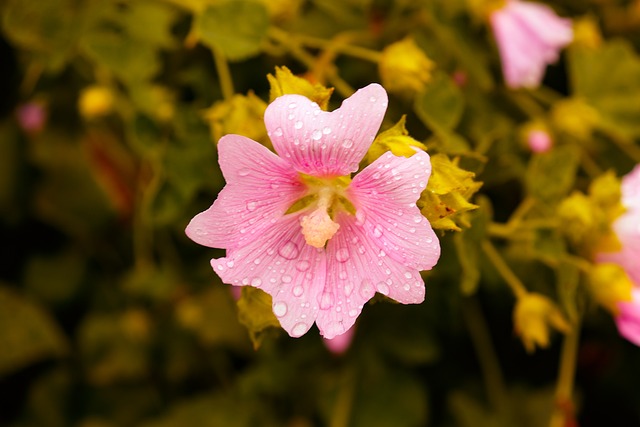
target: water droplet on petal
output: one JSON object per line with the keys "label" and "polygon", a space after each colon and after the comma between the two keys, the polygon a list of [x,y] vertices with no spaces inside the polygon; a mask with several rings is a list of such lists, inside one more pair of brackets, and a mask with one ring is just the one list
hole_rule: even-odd
{"label": "water droplet on petal", "polygon": [[234,261],[230,260],[226,262],[226,264],[228,268],[232,268],[234,265]]}
{"label": "water droplet on petal", "polygon": [[322,131],[321,131],[317,129],[312,132],[311,138],[316,141],[320,140],[322,137]]}
{"label": "water droplet on petal", "polygon": [[404,273],[404,276],[408,279],[412,278],[412,273],[408,271]]}
{"label": "water droplet on petal", "polygon": [[303,287],[299,285],[293,288],[292,292],[294,296],[299,297],[303,294]]}
{"label": "water droplet on petal", "polygon": [[328,292],[323,292],[321,295],[319,302],[320,306],[321,309],[326,310],[334,306],[334,297],[332,293]]}
{"label": "water droplet on petal", "polygon": [[281,301],[280,302],[276,302],[273,306],[273,313],[278,317],[282,317],[286,315],[288,308],[286,303]]}
{"label": "water droplet on petal", "polygon": [[238,175],[243,177],[248,175],[250,174],[250,170],[245,168],[238,170]]}
{"label": "water droplet on petal", "polygon": [[383,282],[379,282],[377,285],[377,291],[384,295],[388,295],[390,290],[388,285],[387,284]]}
{"label": "water droplet on petal", "polygon": [[343,147],[348,149],[352,147],[354,143],[353,142],[353,141],[349,139],[345,139],[342,144]]}
{"label": "water droplet on petal", "polygon": [[360,294],[363,298],[368,300],[369,299],[375,294],[375,290],[372,282],[368,279],[364,279],[361,284],[360,291],[359,289]]}
{"label": "water droplet on petal", "polygon": [[289,104],[288,107],[288,108],[293,109],[297,107],[297,104],[294,102],[293,102]]}
{"label": "water droplet on petal", "polygon": [[275,129],[274,134],[274,135],[279,137],[283,135],[283,131],[282,128],[279,127]]}
{"label": "water droplet on petal", "polygon": [[254,261],[254,264],[259,265],[261,261],[261,259],[260,258],[256,258]]}
{"label": "water droplet on petal", "polygon": [[283,283],[290,283],[292,281],[292,277],[289,275],[283,275],[281,279]]}
{"label": "water droplet on petal", "polygon": [[301,121],[296,121],[294,124],[294,128],[297,129],[301,129],[303,126],[303,122]]}
{"label": "water droplet on petal", "polygon": [[366,217],[365,213],[361,210],[358,210],[356,213],[355,218],[356,216],[356,225],[362,225],[364,222]]}
{"label": "water droplet on petal", "polygon": [[350,317],[356,317],[358,314],[358,310],[356,309],[350,309],[348,313]]}
{"label": "water droplet on petal", "polygon": [[291,332],[291,335],[296,338],[301,336],[305,334],[309,328],[307,324],[303,322],[298,322],[293,328]]}
{"label": "water droplet on petal", "polygon": [[420,223],[423,219],[424,217],[421,215],[416,215],[415,217],[414,215],[413,221],[416,223]]}
{"label": "water droplet on petal", "polygon": [[349,297],[352,293],[354,289],[354,285],[353,282],[347,282],[344,287],[344,291],[346,296]]}
{"label": "water droplet on petal", "polygon": [[284,258],[288,260],[292,260],[298,257],[299,253],[299,249],[297,245],[293,241],[289,241],[278,249],[278,254]]}
{"label": "water droplet on petal", "polygon": [[343,270],[344,271],[340,271],[338,275],[339,279],[344,280],[348,277],[347,272]]}
{"label": "water droplet on petal", "polygon": [[373,236],[377,238],[381,237],[383,233],[382,229],[383,228],[379,226],[381,225],[376,225],[373,230]]}
{"label": "water droplet on petal", "polygon": [[309,262],[305,260],[301,260],[296,263],[296,269],[299,271],[303,272],[308,270],[310,266],[310,264]]}
{"label": "water droplet on petal", "polygon": [[251,285],[255,287],[260,287],[262,283],[262,281],[261,279],[256,277],[251,280]]}
{"label": "water droplet on petal", "polygon": [[405,291],[409,291],[410,289],[410,284],[408,283],[406,283],[403,287]]}
{"label": "water droplet on petal", "polygon": [[337,261],[343,263],[347,261],[350,257],[350,256],[349,252],[347,248],[341,248],[336,251],[335,257]]}
{"label": "water droplet on petal", "polygon": [[369,99],[369,100],[371,103],[375,103],[377,100],[377,98],[373,96],[372,95]]}
{"label": "water droplet on petal", "polygon": [[247,210],[251,212],[255,211],[255,210],[257,206],[257,202],[253,201],[249,202],[247,202],[246,206]]}

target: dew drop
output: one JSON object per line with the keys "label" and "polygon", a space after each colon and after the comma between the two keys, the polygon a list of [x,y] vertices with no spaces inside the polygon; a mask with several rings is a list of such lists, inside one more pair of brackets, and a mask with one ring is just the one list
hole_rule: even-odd
{"label": "dew drop", "polygon": [[307,331],[309,327],[306,323],[302,322],[298,322],[293,328],[291,332],[292,336],[295,337],[299,337],[305,334]]}
{"label": "dew drop", "polygon": [[291,283],[292,279],[293,278],[289,275],[283,275],[281,279],[283,283]]}
{"label": "dew drop", "polygon": [[377,238],[381,237],[383,233],[382,229],[383,228],[379,226],[381,225],[376,225],[373,230],[373,236]]}
{"label": "dew drop", "polygon": [[288,308],[286,303],[281,301],[280,302],[276,302],[273,306],[273,313],[278,317],[282,317],[286,315]]}
{"label": "dew drop", "polygon": [[350,309],[348,313],[350,317],[356,317],[358,314],[358,310],[356,309]]}
{"label": "dew drop", "polygon": [[319,302],[320,306],[321,309],[326,310],[334,306],[334,297],[332,293],[328,292],[323,292],[321,295]]}
{"label": "dew drop", "polygon": [[342,144],[343,147],[348,149],[352,147],[354,145],[353,141],[349,139],[345,139]]}
{"label": "dew drop", "polygon": [[350,256],[349,252],[347,248],[341,248],[336,251],[335,257],[337,261],[343,263],[349,260]]}
{"label": "dew drop", "polygon": [[292,292],[294,296],[299,297],[303,294],[303,287],[298,285],[293,288]]}
{"label": "dew drop", "polygon": [[372,95],[369,99],[369,100],[371,103],[375,103],[377,100],[377,98],[373,96]]}
{"label": "dew drop", "polygon": [[293,102],[289,104],[288,107],[288,108],[293,109],[297,107],[297,104],[294,102]]}
{"label": "dew drop", "polygon": [[238,175],[243,177],[248,175],[250,174],[250,170],[245,168],[238,170]]}
{"label": "dew drop", "polygon": [[216,266],[218,270],[222,271],[224,270],[224,266],[219,264],[219,265]]}
{"label": "dew drop", "polygon": [[274,134],[274,135],[279,137],[283,135],[283,131],[282,128],[279,127],[275,129]]}
{"label": "dew drop", "polygon": [[410,285],[411,284],[407,283],[403,286],[403,288],[405,291],[409,291],[410,289]]}
{"label": "dew drop", "polygon": [[262,283],[262,281],[261,279],[256,277],[251,280],[251,285],[255,287],[260,287]]}
{"label": "dew drop", "polygon": [[388,295],[390,290],[388,285],[386,283],[382,282],[381,282],[377,284],[377,291],[384,295]]}
{"label": "dew drop", "polygon": [[226,262],[226,264],[228,268],[232,268],[234,265],[234,261],[230,260]]}
{"label": "dew drop", "polygon": [[257,202],[253,201],[249,202],[247,202],[246,206],[247,210],[251,212],[255,211],[255,210],[257,206]]}
{"label": "dew drop", "polygon": [[254,261],[254,264],[259,265],[261,261],[261,259],[260,258],[256,258]]}
{"label": "dew drop", "polygon": [[309,262],[305,260],[301,260],[296,263],[296,269],[299,271],[303,272],[308,270],[310,266],[310,264]]}
{"label": "dew drop", "polygon": [[317,129],[312,132],[311,138],[316,141],[320,140],[322,137],[322,131],[321,131]]}
{"label": "dew drop", "polygon": [[421,215],[417,215],[415,216],[414,216],[413,220],[415,223],[419,223],[422,222],[423,218],[423,216]]}
{"label": "dew drop", "polygon": [[352,293],[354,289],[354,284],[351,282],[347,282],[344,287],[344,291],[346,296],[349,297]]}
{"label": "dew drop", "polygon": [[296,121],[294,124],[294,128],[297,129],[301,129],[303,126],[303,122],[301,121]]}
{"label": "dew drop", "polygon": [[278,249],[278,254],[284,258],[288,260],[292,260],[298,257],[299,253],[299,249],[297,245],[293,241],[289,241]]}
{"label": "dew drop", "polygon": [[330,127],[324,127],[322,131],[323,134],[327,135],[331,133],[332,131]]}
{"label": "dew drop", "polygon": [[412,276],[411,272],[408,271],[404,273],[404,276],[408,279],[412,278]]}
{"label": "dew drop", "polygon": [[379,254],[378,252],[378,257],[382,257],[381,258],[386,256],[386,254],[384,250],[380,250]]}
{"label": "dew drop", "polygon": [[344,280],[346,280],[348,276],[346,272],[346,271],[342,270],[344,271],[340,271],[338,275],[339,279]]}
{"label": "dew drop", "polygon": [[366,279],[362,281],[361,286],[359,290],[360,295],[365,299],[369,299],[375,294],[375,290],[373,284],[369,279]]}

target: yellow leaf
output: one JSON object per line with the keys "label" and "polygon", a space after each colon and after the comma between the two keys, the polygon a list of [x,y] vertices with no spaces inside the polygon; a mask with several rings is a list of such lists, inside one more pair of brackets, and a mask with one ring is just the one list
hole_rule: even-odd
{"label": "yellow leaf", "polygon": [[287,67],[276,67],[275,72],[275,76],[269,73],[267,77],[271,87],[270,92],[270,102],[283,95],[288,94],[297,94],[302,95],[317,103],[322,110],[327,110],[330,97],[333,92],[333,88],[328,88],[320,84],[314,84],[303,78],[293,75]]}

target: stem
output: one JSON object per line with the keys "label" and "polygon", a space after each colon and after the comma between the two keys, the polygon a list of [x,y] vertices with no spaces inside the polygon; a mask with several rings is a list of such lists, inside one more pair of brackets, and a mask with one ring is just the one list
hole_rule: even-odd
{"label": "stem", "polygon": [[573,390],[580,331],[580,325],[578,321],[564,338],[555,395],[555,406],[553,410],[550,422],[550,427],[563,427],[568,425],[567,418],[571,419],[574,418],[572,396]]}
{"label": "stem", "polygon": [[292,34],[273,26],[270,30],[273,37],[281,41],[285,40],[291,43],[303,45],[307,47],[316,48],[325,50],[329,49],[342,54],[378,64],[381,57],[381,53],[364,47],[352,45],[345,42],[352,36],[344,34],[333,39],[329,40],[303,34]]}
{"label": "stem", "polygon": [[351,413],[355,396],[356,383],[355,378],[355,374],[351,368],[343,373],[343,377],[342,386],[339,391],[333,413],[330,422],[329,427],[347,427],[350,425]]}
{"label": "stem", "polygon": [[489,240],[483,240],[482,245],[483,251],[495,268],[512,290],[516,297],[520,298],[526,295],[528,292],[523,284],[509,267],[493,245]]}
{"label": "stem", "polygon": [[480,365],[487,395],[491,405],[499,413],[504,415],[507,408],[506,389],[498,358],[493,346],[488,326],[486,320],[476,299],[472,298],[465,298],[464,303],[463,316]]}
{"label": "stem", "polygon": [[235,92],[228,63],[222,52],[220,52],[218,48],[213,47],[211,48],[216,68],[218,74],[222,93],[225,100],[230,100],[233,96]]}

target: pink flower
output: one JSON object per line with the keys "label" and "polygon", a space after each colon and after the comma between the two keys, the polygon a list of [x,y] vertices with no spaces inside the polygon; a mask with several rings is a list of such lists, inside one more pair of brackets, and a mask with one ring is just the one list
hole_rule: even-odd
{"label": "pink flower", "polygon": [[333,112],[323,112],[317,104],[300,95],[283,95],[269,105],[265,113],[265,123],[277,155],[258,143],[240,135],[225,135],[218,144],[220,166],[227,183],[211,207],[193,218],[185,232],[197,243],[227,250],[227,257],[211,260],[212,267],[225,283],[238,286],[251,285],[272,295],[273,311],[286,331],[295,338],[305,334],[315,321],[324,337],[330,339],[349,331],[365,304],[377,291],[402,303],[419,303],[424,300],[425,288],[419,271],[433,268],[440,256],[439,242],[428,221],[421,214],[415,203],[430,177],[431,168],[429,155],[421,151],[409,158],[397,157],[387,152],[351,179],[348,174],[355,172],[377,133],[387,106],[387,94],[380,85],[372,84],[358,91]]}
{"label": "pink flower", "polygon": [[492,12],[490,20],[497,43],[502,62],[503,75],[508,86],[513,88],[526,87],[532,88],[538,86],[542,80],[546,66],[557,61],[560,50],[571,42],[573,38],[572,22],[568,19],[559,18],[550,7],[542,4],[517,0],[507,0],[503,7]]}
{"label": "pink flower", "polygon": [[619,312],[616,317],[616,321],[620,334],[630,341],[640,346],[640,218],[640,165],[636,165],[634,169],[623,178],[621,187],[622,197],[622,203],[627,211],[613,223],[613,228],[621,245],[621,249],[616,252],[598,254],[597,261],[616,263],[623,267],[634,285],[631,301],[618,301]]}
{"label": "pink flower", "polygon": [[323,339],[325,346],[328,350],[334,354],[339,355],[344,354],[350,347],[354,337],[356,328],[352,327],[344,333],[335,337],[332,339]]}
{"label": "pink flower", "polygon": [[543,153],[549,151],[553,145],[553,141],[550,136],[549,133],[543,130],[531,130],[527,135],[527,143],[532,152],[537,153]]}
{"label": "pink flower", "polygon": [[613,225],[614,232],[615,232],[621,245],[621,249],[617,252],[607,253],[600,253],[597,258],[599,262],[609,262],[616,263],[623,267],[630,278],[634,283],[637,288],[640,288],[640,182],[640,165],[636,165],[634,169],[623,178],[621,187],[622,197],[622,203],[626,210],[624,214],[617,218]]}
{"label": "pink flower", "polygon": [[620,311],[616,319],[616,323],[620,334],[628,340],[636,345],[640,346],[640,288],[635,288],[632,293],[632,300],[619,302],[618,307]]}

